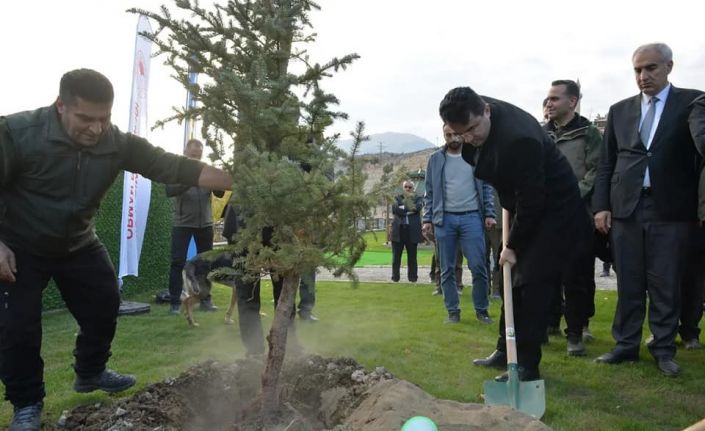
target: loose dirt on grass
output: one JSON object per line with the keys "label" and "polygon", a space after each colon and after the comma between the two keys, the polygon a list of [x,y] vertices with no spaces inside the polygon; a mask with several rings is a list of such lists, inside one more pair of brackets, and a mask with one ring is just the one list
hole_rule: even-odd
{"label": "loose dirt on grass", "polygon": [[[546,425],[508,407],[494,407],[436,399],[408,381],[396,379],[381,366],[369,372],[350,358],[325,359],[318,356],[294,358],[286,363],[282,376],[282,409],[277,418],[278,425],[266,429],[274,431],[398,431],[406,419],[419,415],[431,417],[442,431],[517,430],[533,431],[550,430]],[[256,414],[256,401],[260,388],[260,375],[263,368],[262,360],[248,358],[229,364],[206,362],[194,366],[176,378],[148,386],[132,397],[107,405],[81,406],[63,415],[58,424],[46,426],[47,430],[156,431],[200,431],[204,430],[243,431],[257,431],[265,429]]]}

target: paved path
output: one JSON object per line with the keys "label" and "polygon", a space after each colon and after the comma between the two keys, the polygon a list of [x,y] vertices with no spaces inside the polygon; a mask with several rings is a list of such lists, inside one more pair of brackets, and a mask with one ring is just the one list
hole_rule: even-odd
{"label": "paved path", "polygon": [[[382,266],[380,267],[370,267],[356,268],[356,272],[361,282],[380,282],[391,283],[391,266]],[[609,277],[600,277],[599,274],[602,269],[602,263],[598,260],[595,267],[595,280],[597,289],[606,290],[616,290],[616,278],[614,272],[611,272]],[[349,280],[344,277],[335,279],[329,271],[322,269],[317,277],[318,280],[329,281],[339,281],[346,282]],[[431,283],[428,275],[430,270],[430,266],[419,266],[418,272],[419,276],[419,282],[424,283]],[[468,269],[464,267],[463,280],[471,280],[471,275]],[[403,277],[406,272],[405,266],[400,271],[402,275],[402,282],[406,282]]]}

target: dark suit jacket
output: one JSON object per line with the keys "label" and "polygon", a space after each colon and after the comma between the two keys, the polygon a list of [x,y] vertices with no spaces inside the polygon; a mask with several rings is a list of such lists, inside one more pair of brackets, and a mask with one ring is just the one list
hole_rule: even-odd
{"label": "dark suit jacket", "polygon": [[627,218],[633,213],[639,200],[647,165],[649,169],[652,196],[656,204],[661,221],[693,221],[696,217],[699,154],[697,154],[689,128],[689,117],[692,101],[703,93],[697,90],[681,89],[672,86],[651,144],[648,151],[640,139],[638,129],[641,116],[641,94],[618,102],[610,108],[604,138],[603,151],[596,178],[593,200],[593,211],[611,210],[613,218],[622,219]]}
{"label": "dark suit jacket", "polygon": [[[469,145],[463,145],[463,159],[475,166],[475,176],[488,182],[497,190],[502,207],[515,214],[509,234],[508,246],[518,252],[529,247],[538,235],[555,235],[559,238],[573,229],[576,223],[588,222],[575,175],[569,163],[532,115],[506,102],[483,96],[491,110],[491,127],[489,136],[479,151]],[[575,213],[582,213],[585,217],[578,221]]]}
{"label": "dark suit jacket", "polygon": [[[392,206],[392,210],[394,217],[392,224],[391,240],[394,242],[400,242],[400,227],[403,217],[408,215],[409,231],[409,241],[412,243],[417,243],[421,242],[421,222],[420,213],[422,206],[422,196],[414,195],[411,199],[415,207],[410,208],[404,204],[404,194],[395,197],[394,203]],[[404,205],[404,210],[399,207]]]}

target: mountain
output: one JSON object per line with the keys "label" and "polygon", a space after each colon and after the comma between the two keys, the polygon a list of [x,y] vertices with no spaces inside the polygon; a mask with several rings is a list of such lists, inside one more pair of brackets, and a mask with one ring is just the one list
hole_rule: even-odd
{"label": "mountain", "polygon": [[[425,139],[412,134],[404,133],[387,132],[383,133],[369,135],[369,140],[362,143],[359,154],[374,154],[380,152],[380,142],[382,145],[381,151],[384,153],[390,153],[397,154],[414,152],[435,147],[432,143]],[[352,146],[352,139],[344,139],[336,142],[337,147],[349,152]]]}

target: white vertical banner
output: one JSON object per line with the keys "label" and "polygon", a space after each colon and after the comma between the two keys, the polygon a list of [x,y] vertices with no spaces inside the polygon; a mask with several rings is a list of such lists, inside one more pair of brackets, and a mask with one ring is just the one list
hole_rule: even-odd
{"label": "white vertical banner", "polygon": [[[124,178],[120,249],[119,269],[118,274],[119,278],[129,275],[138,276],[139,261],[150,204],[151,186],[151,181],[137,174],[125,171]],[[147,115],[147,103],[148,83],[151,55],[151,42],[139,33],[152,31],[147,17],[140,15],[138,19],[133,70],[132,91],[130,107],[129,132],[145,138],[148,130]]]}

